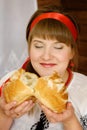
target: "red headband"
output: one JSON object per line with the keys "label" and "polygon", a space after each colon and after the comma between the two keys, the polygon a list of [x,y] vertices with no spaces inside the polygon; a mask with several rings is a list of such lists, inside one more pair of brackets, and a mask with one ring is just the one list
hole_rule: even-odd
{"label": "red headband", "polygon": [[53,19],[58,20],[67,26],[67,28],[71,31],[72,35],[75,40],[77,39],[77,31],[74,25],[70,19],[66,16],[62,14],[53,12],[47,12],[49,13],[44,13],[36,17],[31,24],[30,29],[31,30],[35,25],[36,24],[41,20],[50,18]]}

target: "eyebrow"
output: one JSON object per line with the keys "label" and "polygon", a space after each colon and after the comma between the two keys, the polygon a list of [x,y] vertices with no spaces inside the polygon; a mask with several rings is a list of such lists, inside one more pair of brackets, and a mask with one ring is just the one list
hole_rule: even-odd
{"label": "eyebrow", "polygon": [[44,43],[42,41],[38,40],[33,40],[33,42],[35,42]]}

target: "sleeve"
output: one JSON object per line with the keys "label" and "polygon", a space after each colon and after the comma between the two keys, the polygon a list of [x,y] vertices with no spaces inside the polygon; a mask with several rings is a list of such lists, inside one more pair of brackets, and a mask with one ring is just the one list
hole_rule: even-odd
{"label": "sleeve", "polygon": [[75,110],[76,114],[78,118],[78,119],[83,127],[84,130],[87,130],[87,76],[77,73],[74,73],[73,79],[69,87],[68,88],[69,95],[69,99],[72,103]]}
{"label": "sleeve", "polygon": [[82,125],[84,130],[87,130],[87,76],[85,76],[84,79],[85,80],[81,83],[83,83],[80,90],[81,90],[80,93],[80,98],[81,96],[79,106],[81,114],[80,121]]}
{"label": "sleeve", "polygon": [[80,108],[81,114],[80,121],[84,129],[85,130],[87,130],[87,85],[84,85],[83,88],[81,98],[83,98],[79,100],[81,101],[79,106],[81,109]]}

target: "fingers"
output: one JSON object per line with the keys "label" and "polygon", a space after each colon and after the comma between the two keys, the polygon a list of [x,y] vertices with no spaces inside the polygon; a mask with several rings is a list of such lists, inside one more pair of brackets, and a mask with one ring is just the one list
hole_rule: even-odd
{"label": "fingers", "polygon": [[[44,104],[39,103],[47,118],[49,122],[53,123],[57,123],[56,122],[55,118],[53,118],[53,111],[52,111],[48,108],[43,105]],[[55,114],[56,114],[56,113],[55,112]]]}
{"label": "fingers", "polygon": [[7,104],[5,101],[5,100],[2,96],[0,99],[0,108],[3,108],[1,109],[6,110],[11,109],[11,108],[16,106],[16,102],[15,101]]}
{"label": "fingers", "polygon": [[33,101],[32,100],[23,102],[23,103],[18,106],[15,106],[18,104],[16,102],[12,102],[7,104],[7,102],[6,104],[3,98],[2,98],[0,106],[6,116],[8,116],[12,118],[17,118],[21,116],[31,110],[31,109],[34,105]]}
{"label": "fingers", "polygon": [[72,118],[75,113],[74,114],[74,109],[71,103],[69,101],[67,104],[66,110],[64,112],[60,113],[56,113],[52,111],[43,105],[44,104],[39,103],[42,109],[46,115],[47,119],[51,122],[53,123],[58,122],[63,122],[70,119],[71,118]]}
{"label": "fingers", "polygon": [[16,117],[19,117],[23,115],[32,109],[34,105],[34,104],[32,100],[30,101],[26,101],[16,108],[15,108],[14,112]]}
{"label": "fingers", "polygon": [[74,109],[71,102],[68,102],[67,105],[67,110],[70,110],[74,111]]}

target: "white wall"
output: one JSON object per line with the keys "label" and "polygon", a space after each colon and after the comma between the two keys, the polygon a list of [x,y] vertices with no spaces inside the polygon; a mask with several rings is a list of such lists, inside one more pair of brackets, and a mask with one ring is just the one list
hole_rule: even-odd
{"label": "white wall", "polygon": [[21,65],[28,54],[27,53],[27,44],[25,35],[26,31],[26,27],[28,23],[29,19],[32,14],[37,8],[37,1],[35,0],[0,0],[0,77],[1,77],[10,71],[20,66],[22,66]]}

